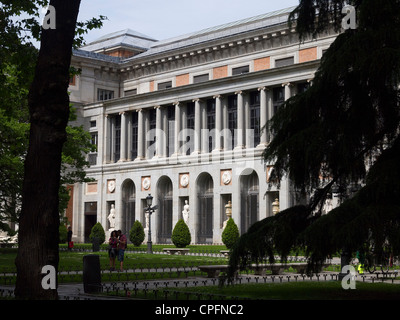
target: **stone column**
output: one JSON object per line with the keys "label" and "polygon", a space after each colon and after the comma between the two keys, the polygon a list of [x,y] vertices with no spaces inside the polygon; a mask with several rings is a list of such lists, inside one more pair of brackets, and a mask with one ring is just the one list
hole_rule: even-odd
{"label": "stone column", "polygon": [[213,97],[215,100],[215,149],[212,151],[217,151],[217,152],[221,151],[221,141],[222,121],[222,99],[221,95],[217,95]]}
{"label": "stone column", "polygon": [[[290,181],[287,177],[283,177],[280,183],[279,201],[280,205],[280,211],[284,210],[288,208],[292,205],[291,200],[291,185]],[[285,83],[281,85],[284,86],[285,94],[284,99],[287,100],[291,97],[291,89],[292,85],[289,83]]]}
{"label": "stone column", "polygon": [[163,139],[162,112],[161,106],[157,106],[153,108],[157,109],[156,110],[156,152],[155,156],[158,157],[162,157],[163,155]]}
{"label": "stone column", "polygon": [[200,99],[194,99],[193,102],[195,102],[195,118],[194,137],[194,150],[191,154],[199,154],[201,150],[201,126],[202,120],[201,122],[202,116],[201,103]]}
{"label": "stone column", "polygon": [[111,153],[110,157],[111,163],[114,163],[115,161],[115,120],[115,116],[114,116],[110,118],[110,145],[111,147],[110,151]]}
{"label": "stone column", "polygon": [[138,144],[137,157],[135,160],[135,161],[139,161],[144,159],[144,124],[143,109],[139,109],[138,111],[137,109],[138,115]]}
{"label": "stone column", "polygon": [[175,144],[174,151],[174,155],[179,155],[180,151],[180,146],[179,135],[181,128],[181,106],[179,102],[175,102],[177,103],[174,103],[175,109],[175,121],[174,144]]}
{"label": "stone column", "polygon": [[253,139],[254,134],[251,129],[250,118],[250,106],[249,95],[244,95],[243,100],[244,108],[243,106],[244,112],[244,120],[243,135],[245,140],[244,141],[244,147],[247,148],[254,148],[254,137]]}
{"label": "stone column", "polygon": [[285,101],[289,99],[291,97],[292,91],[292,87],[293,87],[291,83],[285,83],[281,85],[284,86],[285,90],[285,94],[284,99]]}
{"label": "stone column", "polygon": [[103,141],[103,164],[105,164],[109,162],[110,158],[110,117],[106,113],[104,122]]}
{"label": "stone column", "polygon": [[237,137],[237,144],[235,148],[240,149],[244,148],[244,101],[244,93],[243,91],[239,91],[234,93],[237,95],[237,132],[236,131]]}
{"label": "stone column", "polygon": [[266,125],[268,117],[267,92],[271,93],[270,92],[270,90],[265,87],[260,87],[258,89],[260,93],[260,131],[261,129],[260,136],[260,143],[257,147],[263,148],[267,146],[267,138],[268,138]]}
{"label": "stone column", "polygon": [[122,162],[126,161],[127,157],[126,158],[127,147],[127,143],[126,139],[127,135],[127,119],[126,112],[122,112],[120,113],[121,117],[121,129],[120,136],[121,134],[120,141],[120,158],[118,161],[118,162]]}
{"label": "stone column", "polygon": [[198,133],[201,135],[200,142],[201,140],[201,152],[205,154],[209,153],[209,134],[207,124],[208,124],[207,113],[207,104],[203,101],[200,102],[201,124],[201,132]]}
{"label": "stone column", "polygon": [[132,161],[132,114],[130,111],[127,115],[127,151],[126,160],[128,161]]}

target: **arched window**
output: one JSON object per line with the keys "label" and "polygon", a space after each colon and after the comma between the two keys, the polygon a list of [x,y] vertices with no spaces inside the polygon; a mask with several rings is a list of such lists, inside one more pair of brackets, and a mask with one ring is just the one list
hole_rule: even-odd
{"label": "arched window", "polygon": [[245,233],[252,224],[258,221],[259,203],[259,180],[256,172],[254,170],[249,174],[245,174],[241,176],[241,215],[240,213],[241,221],[241,234]]}
{"label": "arched window", "polygon": [[213,205],[213,181],[211,176],[207,173],[203,173],[199,178],[197,182],[198,198],[198,210],[197,223],[198,221],[197,239],[198,243],[213,243],[213,214],[214,210]]}
{"label": "arched window", "polygon": [[171,239],[173,226],[172,227],[173,204],[173,189],[172,182],[169,177],[165,176],[161,177],[158,183],[157,194],[158,201],[157,220],[157,243],[171,243]]}
{"label": "arched window", "polygon": [[133,181],[129,179],[123,183],[122,190],[122,212],[121,225],[121,229],[124,234],[129,235],[129,232],[132,227],[135,220],[136,189]]}

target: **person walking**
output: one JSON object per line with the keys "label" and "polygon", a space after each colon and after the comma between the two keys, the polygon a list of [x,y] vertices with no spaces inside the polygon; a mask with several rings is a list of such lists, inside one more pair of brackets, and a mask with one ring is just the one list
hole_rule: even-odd
{"label": "person walking", "polygon": [[73,247],[72,236],[72,229],[70,225],[68,228],[67,237],[68,251],[71,251]]}
{"label": "person walking", "polygon": [[110,271],[114,271],[115,269],[115,261],[117,254],[118,249],[117,248],[118,242],[117,233],[116,231],[112,231],[109,240],[109,251],[108,251],[110,262]]}
{"label": "person walking", "polygon": [[121,230],[119,230],[117,231],[118,239],[118,260],[120,263],[120,271],[123,271],[123,267],[124,255],[125,250],[127,246],[127,239],[125,235],[124,234],[123,235]]}

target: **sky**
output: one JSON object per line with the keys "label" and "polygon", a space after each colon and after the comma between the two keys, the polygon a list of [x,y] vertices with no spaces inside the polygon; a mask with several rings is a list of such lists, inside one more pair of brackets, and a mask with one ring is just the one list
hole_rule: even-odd
{"label": "sky", "polygon": [[86,44],[106,34],[129,28],[158,40],[163,40],[227,23],[298,5],[299,0],[221,0],[203,0],[199,1],[189,0],[153,0],[149,1],[141,0],[82,0],[78,20],[85,21],[93,17],[107,16],[108,20],[104,21],[102,29],[90,31],[85,37]]}

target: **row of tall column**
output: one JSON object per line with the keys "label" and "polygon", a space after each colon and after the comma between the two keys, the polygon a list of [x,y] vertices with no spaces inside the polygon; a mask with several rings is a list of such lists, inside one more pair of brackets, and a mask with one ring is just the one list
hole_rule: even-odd
{"label": "row of tall column", "polygon": [[[119,161],[138,161],[155,157],[177,156],[182,154],[181,146],[185,143],[186,115],[186,103],[174,102],[174,124],[170,129],[167,107],[155,106],[155,130],[149,134],[150,126],[148,112],[149,108],[136,110],[131,112],[137,112],[137,155],[136,159],[131,159],[132,139],[132,117],[130,112],[121,112],[120,128],[119,133],[115,129],[115,122],[112,114],[105,115],[103,157],[103,163],[116,162],[114,158],[116,135],[120,134],[119,142],[120,154]],[[248,147],[266,147],[271,138],[270,133],[266,130],[261,130],[274,114],[273,88],[258,87],[260,106],[260,142],[258,146],[251,146],[249,131],[249,97],[248,92],[239,90],[235,92],[237,99],[236,146],[231,146],[228,122],[228,108],[226,96],[217,94],[212,97],[215,101],[215,129],[213,137],[214,141],[214,149],[212,153],[236,148],[240,149]],[[191,150],[192,154],[209,153],[208,144],[209,134],[207,130],[207,108],[206,101],[201,99],[195,99],[191,101],[194,105],[194,132]],[[288,83],[283,84],[285,100],[292,96],[295,87]],[[148,148],[148,142],[155,139],[154,149]],[[169,140],[171,128],[173,131],[173,143]],[[174,149],[174,153],[168,154],[169,147]]]}

